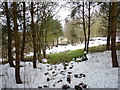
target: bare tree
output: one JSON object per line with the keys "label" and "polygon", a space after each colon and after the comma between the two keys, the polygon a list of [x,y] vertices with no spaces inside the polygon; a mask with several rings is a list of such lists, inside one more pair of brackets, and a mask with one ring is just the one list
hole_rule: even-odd
{"label": "bare tree", "polygon": [[111,27],[110,29],[111,25],[110,27],[111,23],[110,24],[111,20],[111,1],[109,4],[109,9],[108,22],[108,29],[107,38],[107,42],[106,49],[109,50],[110,48],[110,34],[111,32],[110,31]]}
{"label": "bare tree", "polygon": [[84,51],[86,51],[86,45],[87,41],[86,32],[85,20],[85,16],[84,12],[85,14],[84,6],[85,8],[84,3],[83,1],[83,12],[82,10],[83,14],[83,26],[84,34],[85,44]]}
{"label": "bare tree", "polygon": [[112,63],[112,67],[119,67],[117,59],[116,46],[116,37],[117,23],[118,23],[117,20],[117,16],[118,8],[117,10],[118,6],[118,2],[112,2],[112,6],[111,19],[111,51]]}
{"label": "bare tree", "polygon": [[87,45],[86,49],[87,47],[87,54],[89,50],[89,46],[90,34],[90,25],[91,27],[90,23],[91,25],[90,20],[91,22],[90,18],[91,20],[90,11],[90,6],[91,2],[89,2],[88,9],[88,36]]}
{"label": "bare tree", "polygon": [[8,36],[8,59],[10,66],[10,67],[14,67],[14,65],[12,55],[12,33],[10,23],[10,17],[9,13],[10,13],[8,9],[8,4],[9,3],[5,2],[5,6],[6,14],[7,22]]}
{"label": "bare tree", "polygon": [[33,8],[34,3],[32,1],[31,4],[31,28],[32,32],[33,44],[34,49],[33,62],[33,68],[36,68],[36,40],[35,42],[36,35],[36,31],[34,27],[34,6]]}
{"label": "bare tree", "polygon": [[24,53],[25,45],[26,37],[25,39],[26,35],[26,25],[25,12],[26,11],[25,8],[26,6],[24,1],[23,4],[23,37],[21,50],[21,60],[25,59],[24,58]]}
{"label": "bare tree", "polygon": [[20,48],[19,43],[19,35],[18,30],[17,17],[17,6],[16,2],[13,2],[13,16],[14,30],[14,34],[15,46],[16,60],[15,64],[16,62],[15,73],[16,83],[19,84],[23,83],[22,82],[20,78],[20,62],[19,53],[20,55],[19,50]]}

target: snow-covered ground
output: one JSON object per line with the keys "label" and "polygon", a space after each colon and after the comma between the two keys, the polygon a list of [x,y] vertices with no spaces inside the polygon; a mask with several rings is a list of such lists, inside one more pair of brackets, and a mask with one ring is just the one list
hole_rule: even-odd
{"label": "snow-covered ground", "polygon": [[[46,51],[47,54],[52,53],[57,53],[66,51],[71,50],[81,49],[84,48],[84,43],[80,44],[78,44],[74,46],[70,44],[65,46],[58,45],[60,46],[56,47],[55,46],[51,49],[49,50],[48,48]],[[91,38],[89,43],[89,47],[97,46],[106,44],[107,42],[107,38],[105,37],[94,37],[96,38]],[[33,52],[28,53],[30,54],[26,54],[26,56],[33,56]],[[120,42],[120,37],[116,37],[116,42]]]}
{"label": "snow-covered ground", "polygon": [[[0,72],[3,72],[1,73],[0,74],[0,81],[3,81],[1,82],[0,83],[0,88],[4,87],[11,88],[38,88],[38,87],[46,85],[50,87],[48,88],[61,88],[62,85],[66,84],[70,86],[72,88],[74,88],[74,84],[75,85],[82,83],[86,84],[87,86],[87,88],[118,88],[118,68],[112,68],[111,55],[110,51],[106,51],[104,52],[96,53],[92,53],[87,55],[88,59],[87,61],[79,62],[77,62],[71,61],[68,65],[66,70],[64,70],[64,67],[62,63],[54,65],[38,63],[37,61],[37,69],[33,69],[32,64],[31,62],[21,62],[21,66],[22,65],[25,67],[21,67],[21,78],[24,83],[22,84],[16,84],[15,81],[15,72],[14,68],[9,67],[9,64],[1,65],[0,66]],[[68,76],[71,77],[71,83],[69,83],[67,82],[67,78]],[[85,74],[85,76],[79,77],[77,78],[78,74],[79,76],[81,74]],[[120,53],[120,51],[117,51],[117,54]],[[120,60],[120,56],[118,59]],[[47,83],[47,79],[48,77],[48,81]]]}

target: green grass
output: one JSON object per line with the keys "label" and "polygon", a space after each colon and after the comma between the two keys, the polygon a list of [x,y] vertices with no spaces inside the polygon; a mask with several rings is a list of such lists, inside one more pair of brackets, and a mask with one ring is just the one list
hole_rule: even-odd
{"label": "green grass", "polygon": [[[100,45],[98,46],[90,47],[89,50],[91,53],[96,52],[102,52],[106,51],[106,45]],[[116,50],[120,50],[120,43],[116,43]]]}
{"label": "green grass", "polygon": [[[82,56],[82,55],[87,53],[83,53],[83,49],[79,49],[77,50],[73,50],[65,52],[59,53],[57,53],[47,54],[46,57],[48,59],[48,63],[53,64],[64,62],[68,62],[73,60],[73,58]],[[106,51],[106,45],[102,45],[98,46],[90,47],[89,50],[91,53],[96,52],[101,52]],[[34,57],[30,56],[26,56],[24,60],[25,61],[32,61],[32,58]],[[120,50],[120,43],[117,43],[116,45],[116,49],[119,50]],[[5,64],[9,62],[6,61],[2,63],[0,63],[1,64]]]}
{"label": "green grass", "polygon": [[53,64],[64,62],[68,62],[73,60],[73,58],[82,56],[82,55],[86,53],[83,53],[83,49],[77,49],[79,50],[74,50],[60,53],[56,53],[50,54],[47,55],[48,63]]}

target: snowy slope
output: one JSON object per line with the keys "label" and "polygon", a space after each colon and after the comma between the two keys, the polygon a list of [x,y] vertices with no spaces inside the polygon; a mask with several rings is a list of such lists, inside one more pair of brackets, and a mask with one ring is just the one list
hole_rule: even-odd
{"label": "snowy slope", "polygon": [[[87,88],[118,88],[118,68],[112,68],[111,55],[110,51],[106,51],[104,52],[96,53],[92,53],[87,55],[88,59],[87,61],[79,62],[77,62],[71,61],[68,65],[66,70],[63,69],[63,65],[62,63],[54,65],[45,64],[39,63],[37,61],[37,69],[33,69],[32,64],[31,62],[21,62],[21,66],[22,65],[25,67],[21,67],[21,78],[24,83],[20,85],[15,83],[15,75],[14,77],[15,72],[14,68],[9,67],[9,65],[7,64],[2,66],[1,64],[0,67],[0,71],[2,71],[2,73],[0,73],[0,80],[2,80],[2,85],[0,82],[0,88],[4,87],[11,88],[37,88],[41,86],[46,85],[50,87],[48,88],[53,88],[58,87],[56,88],[61,88],[62,85],[67,84],[72,88],[74,88],[74,85],[81,83],[81,82],[87,85]],[[77,78],[74,76],[80,74],[85,74],[85,77]],[[71,82],[70,84],[67,82],[67,78],[68,74],[71,78]],[[49,80],[51,81],[47,82],[47,78],[51,79]],[[120,51],[116,51],[119,53],[120,53]],[[73,68],[69,68],[73,66]],[[72,72],[71,74],[69,73]]]}

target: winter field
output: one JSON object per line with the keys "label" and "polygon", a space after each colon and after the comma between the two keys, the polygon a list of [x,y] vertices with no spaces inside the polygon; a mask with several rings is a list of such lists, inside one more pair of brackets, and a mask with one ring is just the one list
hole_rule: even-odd
{"label": "winter field", "polygon": [[[112,68],[111,52],[109,51],[105,51],[103,52],[95,53],[91,53],[87,54],[88,61],[78,62],[72,61],[68,63],[62,63],[53,65],[47,64],[45,64],[37,62],[37,69],[33,69],[32,64],[32,62],[21,62],[22,67],[20,69],[21,74],[21,78],[23,82],[23,84],[16,84],[15,79],[15,69],[8,66],[10,64],[0,65],[0,81],[3,81],[1,82],[0,83],[0,89],[3,88],[42,88],[46,87],[51,88],[60,88],[64,85],[66,84],[70,86],[70,88],[74,88],[75,85],[83,84],[87,86],[87,88],[118,88],[118,76],[119,78],[118,72],[118,68]],[[65,46],[53,47],[53,49],[49,50],[47,50],[47,53],[64,52],[64,51],[80,49],[84,47],[84,44],[78,44],[75,46],[69,45]],[[98,37],[99,38],[93,38],[96,40],[92,41],[91,39],[90,43],[90,47],[95,46],[106,44],[106,38],[102,38]],[[119,64],[120,62],[120,50],[117,51],[118,58]],[[31,53],[26,56],[30,56],[33,54]],[[117,39],[117,42],[119,42],[119,39]],[[67,79],[70,78],[70,80]]]}

